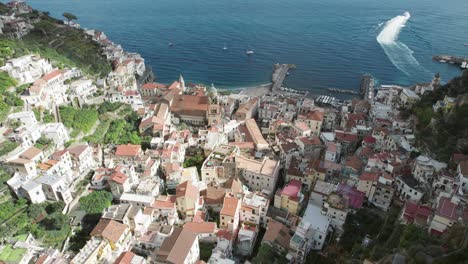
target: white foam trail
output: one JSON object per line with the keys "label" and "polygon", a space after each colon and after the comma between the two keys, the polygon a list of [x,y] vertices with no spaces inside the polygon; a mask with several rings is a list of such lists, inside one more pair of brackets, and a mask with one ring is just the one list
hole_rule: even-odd
{"label": "white foam trail", "polygon": [[407,46],[403,42],[398,41],[398,37],[402,28],[404,28],[407,22],[411,16],[409,12],[406,12],[402,15],[397,16],[386,22],[381,31],[377,37],[377,41],[381,46],[393,65],[408,76],[413,73],[422,72],[420,71],[429,72],[421,67],[418,61],[413,55],[413,51]]}

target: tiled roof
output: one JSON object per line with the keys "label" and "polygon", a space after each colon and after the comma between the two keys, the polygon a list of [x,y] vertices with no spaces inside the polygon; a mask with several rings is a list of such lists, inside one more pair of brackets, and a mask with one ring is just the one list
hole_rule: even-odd
{"label": "tiled roof", "polygon": [[115,155],[118,156],[136,156],[140,153],[141,149],[141,145],[136,145],[129,144],[125,145],[118,145],[116,149]]}
{"label": "tiled roof", "polygon": [[234,197],[225,197],[224,200],[223,206],[220,212],[221,215],[234,216],[235,216],[237,209],[239,206],[240,200]]}
{"label": "tiled roof", "polygon": [[20,156],[22,158],[31,160],[32,159],[41,153],[43,151],[33,146],[23,152]]}
{"label": "tiled roof", "polygon": [[115,243],[118,242],[121,237],[128,227],[124,224],[122,224],[116,221],[108,219],[101,219],[97,225],[95,227],[90,234],[92,236],[101,236]]}
{"label": "tiled roof", "polygon": [[191,183],[191,181],[186,181],[176,186],[176,197],[188,197],[194,200],[198,198],[199,194],[199,192],[198,188]]}
{"label": "tiled roof", "polygon": [[183,227],[184,229],[188,229],[195,233],[200,234],[214,234],[216,230],[216,223],[214,222],[186,222]]}

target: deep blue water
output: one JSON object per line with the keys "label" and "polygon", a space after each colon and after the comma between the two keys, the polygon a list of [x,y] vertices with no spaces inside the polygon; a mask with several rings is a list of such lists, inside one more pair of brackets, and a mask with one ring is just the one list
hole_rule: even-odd
{"label": "deep blue water", "polygon": [[[331,87],[358,89],[361,73],[371,73],[382,83],[407,85],[412,83],[429,81],[435,72],[440,72],[445,81],[461,73],[456,67],[433,62],[431,58],[434,54],[468,55],[468,48],[462,45],[468,42],[468,0],[462,0],[301,0],[132,0],[29,0],[30,4],[36,9],[50,11],[53,16],[60,17],[63,12],[71,12],[78,16],[81,27],[103,30],[111,40],[122,45],[126,50],[140,53],[154,70],[159,82],[170,82],[178,77],[179,73],[183,74],[187,82],[213,83],[218,87],[245,87],[270,81],[272,65],[277,62],[294,64],[298,67],[285,82],[288,87],[313,90]],[[384,48],[377,42],[376,38],[389,20],[406,12],[412,14],[393,43]],[[255,55],[249,57],[244,54],[248,46],[255,50]],[[227,52],[221,49],[225,42],[228,48]],[[169,42],[175,43],[173,47],[168,47]]]}

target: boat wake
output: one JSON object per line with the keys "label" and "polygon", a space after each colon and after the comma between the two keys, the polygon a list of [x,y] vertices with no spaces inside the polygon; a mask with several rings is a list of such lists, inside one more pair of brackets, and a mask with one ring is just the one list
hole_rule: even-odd
{"label": "boat wake", "polygon": [[381,46],[392,64],[402,72],[409,76],[409,75],[423,71],[428,72],[427,70],[420,66],[419,62],[417,60],[413,55],[413,51],[406,45],[398,40],[399,35],[401,30],[405,27],[407,22],[411,16],[409,12],[405,12],[404,14],[395,17],[386,22],[381,31],[377,37],[377,41]]}

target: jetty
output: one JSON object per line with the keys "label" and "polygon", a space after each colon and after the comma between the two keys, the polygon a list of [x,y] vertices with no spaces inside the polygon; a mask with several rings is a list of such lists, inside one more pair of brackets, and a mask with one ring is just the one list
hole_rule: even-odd
{"label": "jetty", "polygon": [[445,55],[435,55],[432,59],[438,61],[442,63],[446,63],[453,64],[458,66],[462,69],[468,69],[468,58],[464,57],[455,56]]}
{"label": "jetty", "polygon": [[368,74],[365,74],[361,76],[360,89],[360,93],[363,98],[363,99],[371,101],[374,99],[375,81],[375,80],[372,75]]}
{"label": "jetty", "polygon": [[360,95],[360,93],[356,91],[347,89],[330,88],[326,88],[327,90],[327,91],[335,93],[342,93],[347,94]]}
{"label": "jetty", "polygon": [[276,92],[280,91],[285,78],[287,76],[290,69],[294,69],[297,67],[293,64],[280,64],[278,63],[274,65],[272,76],[272,81],[271,90],[272,92]]}

